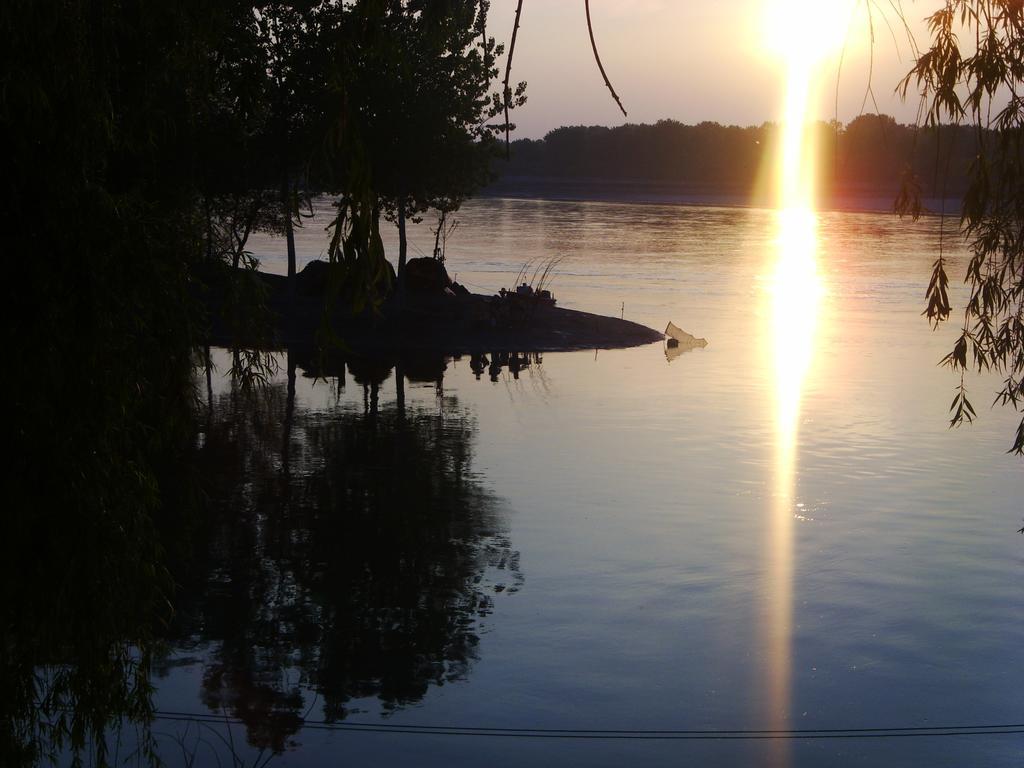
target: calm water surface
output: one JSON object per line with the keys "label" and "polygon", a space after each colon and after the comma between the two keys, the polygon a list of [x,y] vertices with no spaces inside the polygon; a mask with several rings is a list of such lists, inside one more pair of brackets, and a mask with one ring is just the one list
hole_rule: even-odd
{"label": "calm water surface", "polygon": [[[312,362],[282,352],[276,384],[257,403],[243,398],[224,377],[229,355],[216,352],[210,414],[200,443],[226,509],[182,609],[174,647],[157,679],[160,710],[236,716],[235,749],[250,759],[260,747],[283,750],[271,764],[492,765],[1020,765],[1024,754],[1023,736],[762,741],[564,740],[301,729],[297,719],[378,725],[593,729],[831,729],[1024,723],[1021,503],[1024,486],[1021,461],[1005,454],[1017,422],[1012,413],[980,407],[976,425],[950,432],[946,418],[956,379],[935,364],[950,344],[952,328],[933,332],[919,313],[939,235],[937,221],[910,223],[875,214],[821,214],[816,284],[774,292],[776,214],[761,210],[495,200],[467,204],[448,248],[448,271],[480,293],[509,287],[524,261],[564,255],[553,288],[562,306],[624,317],[660,328],[670,320],[710,343],[668,361],[660,344],[629,350],[548,354],[499,371],[474,371],[469,359],[340,362],[314,380]],[[300,263],[319,256],[326,245],[320,226],[310,222],[299,237]],[[284,271],[280,243],[259,239],[252,246],[270,271]],[[431,252],[433,237],[423,224],[412,232],[412,255]],[[168,728],[210,760],[216,739],[201,743],[172,722]],[[978,407],[990,402],[996,381],[969,379]],[[963,253],[953,250],[954,274],[962,274]],[[166,737],[171,764],[180,750]]]}

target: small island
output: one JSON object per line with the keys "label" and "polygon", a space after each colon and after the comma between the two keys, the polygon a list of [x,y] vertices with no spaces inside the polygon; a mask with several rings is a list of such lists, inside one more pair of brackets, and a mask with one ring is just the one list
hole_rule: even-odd
{"label": "small island", "polygon": [[[402,300],[394,290],[375,303],[356,312],[345,298],[328,299],[327,275],[330,265],[322,261],[313,261],[297,275],[293,287],[286,276],[250,271],[246,273],[265,290],[265,308],[270,319],[270,341],[274,346],[285,347],[330,343],[330,337],[355,352],[374,353],[409,351],[457,354],[480,352],[545,352],[633,347],[664,340],[664,334],[632,321],[554,306],[554,302],[511,293],[489,296],[471,293],[450,279],[442,264],[430,258],[409,261],[410,285]],[[249,341],[226,320],[224,287],[209,291],[206,300],[211,319],[210,344],[231,347]]]}

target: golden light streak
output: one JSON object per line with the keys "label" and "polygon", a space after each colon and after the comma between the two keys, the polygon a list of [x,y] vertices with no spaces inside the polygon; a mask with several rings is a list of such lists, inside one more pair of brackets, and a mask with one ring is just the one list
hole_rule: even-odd
{"label": "golden light streak", "polygon": [[[775,435],[772,502],[769,512],[766,542],[766,593],[764,629],[766,717],[771,729],[790,729],[794,552],[793,530],[796,499],[797,447],[803,386],[813,360],[817,321],[823,285],[817,270],[817,219],[814,209],[815,146],[809,124],[816,107],[814,97],[824,60],[840,46],[845,22],[849,18],[853,0],[777,0],[768,4],[766,21],[767,47],[783,61],[786,83],[776,170],[777,211],[770,299],[771,322],[769,328],[774,378]],[[787,741],[773,742],[772,764],[785,765],[790,761]]]}

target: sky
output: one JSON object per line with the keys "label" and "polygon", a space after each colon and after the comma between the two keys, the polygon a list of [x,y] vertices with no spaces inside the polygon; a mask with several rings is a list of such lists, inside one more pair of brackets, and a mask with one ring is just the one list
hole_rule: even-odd
{"label": "sky", "polygon": [[[628,122],[648,123],[667,118],[686,123],[709,121],[746,126],[779,119],[783,97],[784,78],[777,50],[773,53],[767,39],[774,25],[784,25],[796,40],[819,34],[814,25],[801,24],[798,0],[591,0],[591,15],[602,64],[629,114],[624,119],[604,85],[590,47],[583,0],[525,0],[513,63],[512,82],[527,81],[528,103],[514,113],[515,138],[540,138],[559,125],[618,125]],[[918,104],[913,94],[904,104],[893,91],[914,61],[905,29],[893,9],[900,0],[873,0],[874,46],[864,0],[857,0],[853,14],[842,10],[844,33],[820,71],[817,117],[848,122],[861,113],[879,111],[895,116],[899,122],[915,122]],[[510,39],[517,0],[492,0],[488,33],[507,43]],[[927,38],[923,17],[938,7],[938,0],[903,0],[903,12],[920,46]],[[870,77],[877,104],[863,102]],[[846,42],[839,79],[837,71],[843,36]],[[818,7],[823,3],[842,4],[845,0],[811,0]]]}

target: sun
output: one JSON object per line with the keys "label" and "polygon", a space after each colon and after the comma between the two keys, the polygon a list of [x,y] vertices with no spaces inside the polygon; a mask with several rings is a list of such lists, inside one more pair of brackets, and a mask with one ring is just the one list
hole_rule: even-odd
{"label": "sun", "polygon": [[797,59],[810,66],[835,53],[841,48],[859,0],[766,0],[763,6],[762,30],[764,47],[768,53],[780,59],[792,63]]}

